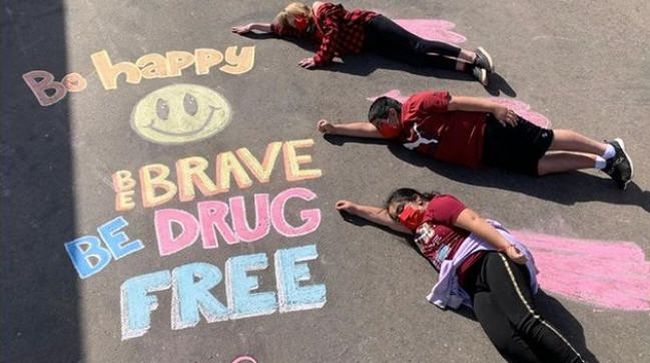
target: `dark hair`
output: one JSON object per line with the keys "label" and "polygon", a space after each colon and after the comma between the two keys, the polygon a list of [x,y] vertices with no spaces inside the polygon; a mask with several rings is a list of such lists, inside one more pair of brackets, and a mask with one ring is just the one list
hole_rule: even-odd
{"label": "dark hair", "polygon": [[390,195],[385,202],[385,208],[394,203],[397,203],[414,201],[418,198],[429,201],[434,197],[440,194],[440,193],[434,191],[427,193],[422,193],[414,189],[410,188],[400,188],[393,191]]}
{"label": "dark hair", "polygon": [[399,114],[401,114],[401,110],[402,104],[398,101],[389,97],[383,96],[378,98],[374,101],[370,107],[368,115],[368,121],[372,122],[374,120],[378,118],[384,119],[388,117],[389,109],[394,109]]}
{"label": "dark hair", "polygon": [[[415,201],[418,197],[424,200],[430,201],[431,199],[440,194],[440,193],[434,191],[427,193],[422,193],[414,189],[410,188],[400,188],[393,191],[387,199],[385,203],[385,209],[388,210],[388,206],[393,203],[400,203],[404,202]],[[420,255],[423,257],[435,268],[432,262],[428,257],[424,255],[411,236],[406,239],[406,243],[416,251]]]}
{"label": "dark hair", "polygon": [[430,201],[434,197],[440,194],[440,193],[434,191],[427,193],[422,193],[414,189],[410,188],[400,188],[393,191],[387,199],[384,204],[384,208],[388,211],[389,206],[394,203],[402,203],[415,201],[418,197],[423,200]]}

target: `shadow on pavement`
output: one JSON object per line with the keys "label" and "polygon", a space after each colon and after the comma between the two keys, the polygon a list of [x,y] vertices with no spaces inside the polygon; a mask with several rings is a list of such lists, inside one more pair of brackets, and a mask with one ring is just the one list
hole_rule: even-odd
{"label": "shadow on pavement", "polygon": [[586,341],[583,328],[579,321],[555,298],[547,294],[541,288],[535,296],[536,310],[553,326],[558,329],[571,344],[581,355],[586,362],[595,363],[600,362],[587,347]]}
{"label": "shadow on pavement", "polygon": [[[442,163],[420,155],[406,149],[399,144],[391,143],[388,147],[395,156],[404,161],[420,167],[425,167],[433,172],[458,182],[476,186],[489,187],[517,192],[564,205],[573,205],[580,202],[599,201],[612,204],[639,206],[650,213],[650,191],[643,190],[632,181],[625,191],[619,190],[608,176],[602,173],[602,177],[579,171],[550,175],[542,177],[531,177],[492,168],[473,170],[464,167]],[[439,189],[445,188],[435,187]]]}
{"label": "shadow on pavement", "polygon": [[2,17],[2,119],[0,123],[0,153],[1,157],[0,176],[2,191],[0,198],[2,241],[2,261],[0,287],[2,297],[0,361],[15,362],[76,362],[82,360],[80,328],[80,308],[76,274],[64,249],[64,243],[75,238],[75,206],[69,110],[65,99],[49,107],[41,107],[22,78],[23,73],[39,69],[51,72],[58,81],[67,73],[66,40],[64,5],[58,1],[15,1],[3,4]]}
{"label": "shadow on pavement", "polygon": [[[330,71],[349,74],[357,76],[368,76],[378,69],[385,69],[402,71],[421,76],[455,80],[476,82],[476,79],[470,74],[459,72],[436,69],[435,68],[417,67],[372,54],[361,54],[357,55],[349,55],[341,62],[333,62],[326,66],[314,69],[317,71]],[[502,93],[510,97],[517,97],[516,91],[507,83],[509,82],[497,73],[493,73],[489,75],[489,85],[485,88],[488,93],[493,96],[500,96]],[[316,50],[315,44],[305,39],[287,39],[281,38],[295,44],[301,48],[312,52]],[[281,39],[274,34],[250,32],[241,35],[248,38],[260,40],[269,39]],[[297,64],[300,59],[288,59],[287,62]]]}
{"label": "shadow on pavement", "polygon": [[[336,135],[324,135],[324,139],[334,145],[341,146],[347,143],[374,144],[387,145],[390,151],[399,159],[416,166],[426,168],[435,173],[455,181],[471,185],[507,190],[529,195],[534,197],[564,205],[573,205],[580,202],[598,201],[613,204],[638,206],[650,213],[650,191],[642,189],[632,181],[625,191],[619,190],[611,180],[604,173],[602,177],[579,171],[550,175],[542,177],[532,177],[493,168],[483,168],[474,170],[433,160],[405,148],[399,144],[385,140],[361,138]],[[444,186],[432,186],[437,190],[444,191]]]}

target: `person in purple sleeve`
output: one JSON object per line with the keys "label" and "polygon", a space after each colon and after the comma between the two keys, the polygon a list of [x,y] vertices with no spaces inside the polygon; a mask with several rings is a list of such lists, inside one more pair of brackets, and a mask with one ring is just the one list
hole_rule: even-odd
{"label": "person in purple sleeve", "polygon": [[449,308],[456,309],[462,304],[472,308],[484,331],[502,356],[509,362],[584,362],[581,356],[567,340],[536,311],[532,297],[537,291],[536,270],[532,256],[523,243],[514,238],[499,222],[484,219],[452,195],[433,193],[421,193],[411,188],[400,188],[391,194],[383,207],[362,205],[342,199],[336,203],[336,209],[412,236],[415,244],[423,256],[427,258],[439,273],[438,281],[427,298],[430,302],[443,309]]}

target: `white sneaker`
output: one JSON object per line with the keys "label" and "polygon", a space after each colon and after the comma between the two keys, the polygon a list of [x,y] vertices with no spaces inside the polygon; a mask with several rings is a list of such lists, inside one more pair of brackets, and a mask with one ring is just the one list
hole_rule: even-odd
{"label": "white sneaker", "polygon": [[488,84],[488,77],[486,69],[478,67],[479,66],[474,66],[472,72],[474,76],[483,86],[487,86]]}
{"label": "white sneaker", "polygon": [[486,69],[486,71],[490,73],[494,71],[494,65],[493,61],[491,57],[484,48],[480,47],[478,47],[475,51],[476,57],[474,63],[475,65],[480,67]]}

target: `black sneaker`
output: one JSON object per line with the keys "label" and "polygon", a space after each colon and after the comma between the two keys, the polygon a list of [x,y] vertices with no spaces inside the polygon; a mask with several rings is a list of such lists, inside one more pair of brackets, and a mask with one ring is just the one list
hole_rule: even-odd
{"label": "black sneaker", "polygon": [[484,69],[477,66],[473,66],[472,73],[477,80],[484,86],[487,87],[488,83],[488,78],[487,71]]}
{"label": "black sneaker", "polygon": [[494,65],[491,57],[484,48],[478,47],[475,51],[476,57],[474,61],[474,65],[483,68],[490,73],[494,71]]}
{"label": "black sneaker", "polygon": [[608,142],[615,150],[615,156],[607,160],[607,163],[603,171],[609,175],[616,183],[620,189],[625,190],[627,186],[632,179],[633,175],[633,165],[631,159],[625,150],[625,147],[622,139],[618,138]]}

